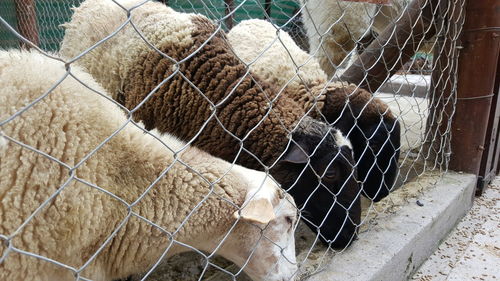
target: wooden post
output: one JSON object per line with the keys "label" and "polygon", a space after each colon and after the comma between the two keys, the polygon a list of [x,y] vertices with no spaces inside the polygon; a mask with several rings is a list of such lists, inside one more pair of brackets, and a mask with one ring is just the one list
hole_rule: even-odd
{"label": "wooden post", "polygon": [[463,39],[464,48],[460,56],[459,62],[456,113],[452,125],[452,138],[451,143],[452,155],[449,168],[478,175],[485,148],[485,140],[494,91],[494,87],[500,46],[500,32],[498,28],[500,24],[500,4],[497,0],[469,1],[467,5]]}
{"label": "wooden post", "polygon": [[418,44],[423,39],[429,39],[434,35],[435,31],[432,25],[433,15],[439,2],[444,0],[413,0],[398,21],[390,25],[372,42],[352,65],[341,75],[341,80],[357,84],[371,92],[375,92],[380,86],[384,82],[404,65],[415,53],[418,48]]}
{"label": "wooden post", "polygon": [[499,128],[500,122],[500,55],[499,55],[497,64],[496,75],[494,86],[494,95],[492,98],[492,104],[485,140],[484,150],[481,161],[481,165],[478,177],[477,189],[476,190],[476,195],[480,197],[488,185],[495,177],[498,173],[500,154],[500,132]]}
{"label": "wooden post", "polygon": [[[224,1],[226,8],[225,10],[226,16],[234,10],[234,0],[224,0]],[[233,20],[233,15],[231,14],[230,16],[225,19],[225,23],[228,30],[232,28],[234,23]]]}
{"label": "wooden post", "polygon": [[483,153],[476,192],[476,195],[481,195],[488,185],[494,178],[498,174],[497,170],[500,153],[499,129],[500,109],[499,86],[498,88],[499,81],[499,77],[500,58],[497,66],[497,76],[495,84],[495,96],[493,97],[491,110],[485,140],[485,148]]}
{"label": "wooden post", "polygon": [[[265,12],[267,15],[267,17],[271,18],[271,14],[272,0],[266,0],[264,4]],[[266,16],[264,16],[264,19],[266,19]]]}
{"label": "wooden post", "polygon": [[[16,14],[17,15],[18,29],[20,34],[35,45],[39,46],[39,38],[37,24],[35,0],[15,0]],[[30,46],[21,41],[21,48],[30,48]]]}

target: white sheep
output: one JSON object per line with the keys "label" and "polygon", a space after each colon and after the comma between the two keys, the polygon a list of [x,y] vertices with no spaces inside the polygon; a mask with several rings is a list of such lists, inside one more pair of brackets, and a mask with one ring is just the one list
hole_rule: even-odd
{"label": "white sheep", "polygon": [[[330,78],[334,75],[337,68],[342,62],[346,56],[356,49],[357,42],[366,36],[370,36],[372,31],[380,34],[390,23],[394,22],[406,6],[409,0],[399,0],[391,1],[391,5],[380,5],[347,1],[331,0],[300,0],[301,5],[305,6],[302,12],[302,18],[309,41],[310,53],[317,57],[323,70],[324,70]],[[351,62],[356,57],[356,53],[352,53]]]}
{"label": "white sheep", "polygon": [[279,87],[285,90],[285,94],[309,109],[313,109],[316,118],[332,123],[344,134],[348,136],[353,146],[354,154],[358,163],[358,176],[363,183],[363,193],[373,200],[378,201],[389,194],[397,175],[397,161],[399,156],[400,136],[400,127],[399,123],[386,104],[379,99],[373,97],[370,93],[351,84],[340,82],[328,82],[316,59],[301,49],[286,32],[282,31],[277,32],[277,28],[265,20],[253,19],[243,21],[231,29],[227,36],[233,50],[241,60],[249,65],[252,72]]}
{"label": "white sheep", "polygon": [[251,71],[268,82],[281,88],[286,88],[290,92],[286,94],[293,96],[295,100],[299,100],[310,92],[314,94],[313,98],[318,99],[317,105],[320,110],[324,100],[324,89],[328,82],[329,86],[338,87],[344,87],[349,85],[348,83],[338,82],[329,82],[326,74],[321,68],[318,60],[314,57],[301,49],[295,42],[288,33],[267,21],[258,19],[251,19],[242,21],[231,29],[227,34],[227,38],[237,57],[244,63],[249,65]]}
{"label": "white sheep", "polygon": [[[250,66],[251,70],[265,80],[279,87],[284,87],[298,91],[304,84],[312,87],[315,85],[327,83],[327,76],[320,66],[318,60],[301,49],[296,44],[289,34],[271,23],[267,21],[257,19],[243,20],[227,33],[227,37],[237,57]],[[343,85],[339,82],[339,86]]]}
{"label": "white sheep", "polygon": [[[36,100],[66,75],[65,64],[34,52],[0,51],[0,198],[0,280],[71,280],[78,276],[94,280],[112,280],[148,271],[168,248],[167,257],[191,249],[187,246],[211,253],[220,245],[216,252],[237,264],[254,280],[290,280],[296,271],[293,229],[296,222],[296,208],[291,197],[283,193],[265,174],[223,161],[193,147],[184,148],[185,144],[168,135],[146,134],[144,130],[130,122],[122,128],[127,121],[125,115],[114,102],[90,90],[69,76],[40,101]],[[71,73],[92,89],[105,94],[104,90],[87,74],[72,65]],[[34,105],[11,120],[7,119],[33,103]],[[19,145],[16,141],[24,143],[26,147]]]}

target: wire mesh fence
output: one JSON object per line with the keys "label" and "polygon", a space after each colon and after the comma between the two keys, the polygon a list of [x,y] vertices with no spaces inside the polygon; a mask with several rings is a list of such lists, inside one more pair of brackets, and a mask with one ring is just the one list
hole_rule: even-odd
{"label": "wire mesh fence", "polygon": [[[305,280],[354,243],[384,215],[395,212],[433,184],[446,172],[450,151],[450,123],[456,99],[458,39],[465,18],[463,1],[396,0],[383,4],[346,1],[167,0],[162,3],[144,0],[107,0],[9,1],[0,2],[0,47],[11,51],[2,51],[0,110],[0,187],[4,200],[0,209],[1,225],[0,276],[10,279],[35,279],[56,276],[62,280],[246,280]],[[384,51],[364,60],[378,43],[380,50],[396,49],[394,61],[387,61]],[[380,64],[385,70],[382,81],[375,82],[370,72]],[[445,96],[440,85],[451,88],[451,95]],[[32,50],[23,54],[11,50],[23,47]],[[354,72],[361,80],[350,79]],[[398,32],[397,25],[407,26]]]}

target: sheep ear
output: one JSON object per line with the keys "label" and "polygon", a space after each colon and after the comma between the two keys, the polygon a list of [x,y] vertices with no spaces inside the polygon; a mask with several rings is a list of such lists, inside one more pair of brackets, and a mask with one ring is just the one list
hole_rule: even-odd
{"label": "sheep ear", "polygon": [[234,217],[244,220],[257,223],[266,224],[275,219],[275,213],[272,205],[270,201],[263,198],[251,200],[241,209],[240,213],[237,210],[234,214]]}
{"label": "sheep ear", "polygon": [[281,161],[297,164],[304,164],[308,162],[309,158],[309,156],[305,153],[303,149],[293,142],[285,154],[282,158]]}

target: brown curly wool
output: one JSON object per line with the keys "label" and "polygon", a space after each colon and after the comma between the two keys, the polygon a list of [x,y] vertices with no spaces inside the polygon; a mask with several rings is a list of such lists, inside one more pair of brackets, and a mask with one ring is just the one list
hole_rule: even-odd
{"label": "brown curly wool", "polygon": [[378,98],[374,97],[371,93],[355,85],[343,82],[337,82],[325,83],[320,81],[316,81],[307,85],[301,84],[295,89],[285,89],[287,95],[301,106],[306,113],[310,111],[310,116],[321,121],[323,115],[328,120],[335,120],[340,117],[342,112],[346,110],[353,112],[359,124],[370,124],[382,117],[385,120],[395,120],[395,117],[387,104]]}
{"label": "brown curly wool", "polygon": [[[158,46],[159,50],[176,60],[181,60],[199,49],[201,45],[207,42],[194,56],[180,64],[179,73],[175,74],[170,80],[159,88],[151,98],[134,113],[134,118],[143,121],[147,129],[156,128],[163,132],[175,132],[177,136],[185,140],[191,140],[201,129],[202,132],[193,143],[197,146],[224,159],[234,159],[238,151],[238,142],[234,136],[241,140],[245,138],[243,145],[266,164],[271,164],[285,148],[287,132],[303,114],[303,110],[292,100],[282,94],[273,104],[273,109],[269,110],[270,100],[276,98],[276,91],[257,77],[245,76],[247,69],[230,51],[221,31],[209,40],[209,37],[217,30],[211,21],[202,17],[193,17],[192,22],[195,27],[192,35],[193,43],[189,48],[176,48],[172,45]],[[143,83],[125,83],[125,106],[130,109],[135,108],[159,84],[177,69],[170,59],[164,57],[154,50],[142,55],[133,65],[125,81],[143,81]],[[257,164],[249,154],[241,154],[239,161],[254,168]],[[222,127],[212,115],[212,104],[217,105],[215,113]],[[205,121],[210,119],[206,127],[202,130]],[[255,127],[254,131],[246,138],[244,137]],[[196,91],[191,84],[196,85]],[[262,120],[262,124],[257,125]]]}
{"label": "brown curly wool", "polygon": [[[327,93],[322,111],[325,116],[334,114],[338,114],[343,111],[345,107],[351,105],[350,108],[346,108],[345,110],[353,110],[354,115],[357,117],[357,122],[364,124],[370,124],[382,117],[386,120],[395,120],[395,117],[387,104],[375,97],[369,92],[354,85],[350,84],[346,86],[340,87],[336,85],[328,85],[324,91]],[[332,120],[330,117],[326,119]]]}
{"label": "brown curly wool", "polygon": [[394,119],[389,108],[385,103],[368,92],[349,83],[340,81],[329,81],[326,75],[320,66],[320,62],[298,46],[288,33],[282,30],[277,31],[275,26],[271,23],[260,19],[249,19],[241,22],[230,30],[227,36],[230,44],[239,59],[248,64],[253,73],[258,75],[268,82],[272,83],[278,87],[283,87],[287,95],[302,106],[306,112],[315,106],[311,113],[314,118],[319,118],[323,115],[329,115],[335,120],[341,115],[346,105],[350,104],[351,109],[358,112],[360,122],[367,121],[371,118],[380,119],[378,113],[385,113],[384,119]]}
{"label": "brown curly wool", "polygon": [[[318,119],[325,105],[327,99],[327,95],[321,92],[324,86],[322,81],[316,81],[306,84],[299,84],[297,89],[285,89],[285,94],[296,102],[302,107],[305,112],[310,112],[310,116],[314,118]],[[322,94],[315,94],[320,93]]]}

